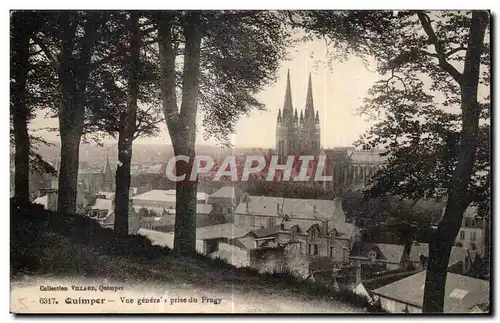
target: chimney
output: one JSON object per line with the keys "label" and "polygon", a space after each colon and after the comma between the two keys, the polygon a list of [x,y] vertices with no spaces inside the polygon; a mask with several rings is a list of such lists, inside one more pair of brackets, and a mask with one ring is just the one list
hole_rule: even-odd
{"label": "chimney", "polygon": [[328,232],[328,219],[323,219],[322,222],[321,228],[321,232],[322,236],[327,236]]}
{"label": "chimney", "polygon": [[249,210],[249,204],[248,200],[244,203],[246,203],[246,213],[249,214],[250,213]]}

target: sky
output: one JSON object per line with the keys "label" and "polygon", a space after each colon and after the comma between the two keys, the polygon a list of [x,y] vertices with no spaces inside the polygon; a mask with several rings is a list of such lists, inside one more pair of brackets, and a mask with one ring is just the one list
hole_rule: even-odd
{"label": "sky", "polygon": [[[307,42],[298,43],[294,48],[290,48],[288,60],[282,61],[277,81],[255,96],[266,106],[266,111],[252,111],[249,116],[243,116],[237,124],[235,133],[232,138],[232,142],[235,147],[252,147],[275,148],[276,126],[276,120],[279,108],[283,108],[287,71],[290,70],[292,96],[293,107],[300,111],[304,109],[305,104],[308,76],[311,72],[312,79],[314,107],[319,110],[321,129],[321,144],[324,149],[339,146],[352,146],[354,141],[372,125],[364,117],[357,115],[356,110],[362,105],[368,89],[380,78],[378,74],[367,69],[360,59],[352,56],[343,62],[334,61],[330,65],[326,64],[328,55],[326,46],[323,40],[316,40]],[[142,144],[171,144],[166,125],[162,124],[160,132],[157,137],[138,139],[133,143]],[[40,113],[30,125],[30,130],[48,127],[57,127],[58,119],[46,119],[44,114]],[[197,136],[196,145],[219,145],[214,139],[204,140],[202,133],[203,129],[201,126],[202,116],[200,115],[197,122],[200,132]],[[57,132],[36,131],[49,140],[59,142]],[[105,143],[113,143],[111,139]]]}

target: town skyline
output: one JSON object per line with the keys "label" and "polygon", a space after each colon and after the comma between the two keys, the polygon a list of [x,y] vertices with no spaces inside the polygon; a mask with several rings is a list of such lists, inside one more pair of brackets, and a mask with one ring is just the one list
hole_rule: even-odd
{"label": "town skyline", "polygon": [[[256,94],[256,98],[265,105],[265,111],[252,110],[248,116],[242,116],[237,123],[231,141],[234,148],[275,148],[276,126],[278,110],[283,108],[287,75],[290,71],[292,99],[293,108],[299,112],[304,110],[305,106],[308,78],[311,73],[314,104],[314,108],[318,110],[321,129],[321,147],[325,149],[337,147],[350,147],[373,123],[366,120],[363,116],[357,115],[357,109],[361,107],[368,90],[381,76],[377,73],[368,69],[360,59],[354,56],[350,56],[343,62],[328,59],[333,53],[327,51],[327,45],[321,39],[305,42],[300,42],[294,47],[290,47],[288,60],[282,61],[275,83],[270,85],[263,91]],[[46,111],[40,111],[30,125],[29,129],[48,141],[59,143],[59,131],[49,131],[44,128],[58,128],[58,118],[46,118]],[[165,123],[161,123],[159,133],[154,137],[136,139],[133,143],[141,145],[160,144],[171,145],[171,140]],[[202,124],[203,117],[202,113],[198,113],[197,121],[198,133],[196,140],[196,146],[210,146],[217,147],[222,145],[213,138],[205,139]],[[116,140],[110,137],[106,137],[101,141],[106,145],[115,144]],[[257,124],[259,130],[255,132]]]}

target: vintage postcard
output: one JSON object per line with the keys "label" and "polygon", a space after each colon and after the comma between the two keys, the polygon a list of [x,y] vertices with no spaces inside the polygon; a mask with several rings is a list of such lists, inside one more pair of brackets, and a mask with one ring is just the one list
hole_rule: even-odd
{"label": "vintage postcard", "polygon": [[10,250],[11,312],[16,314],[65,313],[297,313],[364,314],[491,313],[491,167],[490,140],[491,18],[488,10],[378,10],[141,10],[11,10],[10,15]]}

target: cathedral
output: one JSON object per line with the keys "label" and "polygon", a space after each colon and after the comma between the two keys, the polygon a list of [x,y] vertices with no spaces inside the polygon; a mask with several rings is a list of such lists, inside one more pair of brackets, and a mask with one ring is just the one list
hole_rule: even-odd
{"label": "cathedral", "polygon": [[283,111],[279,110],[277,119],[276,134],[276,150],[278,155],[285,158],[290,155],[313,155],[317,156],[320,152],[320,126],[318,109],[315,112],[312,91],[312,84],[311,75],[309,75],[309,79],[305,107],[305,109],[300,111],[300,117],[296,109],[294,110],[292,102],[290,75],[288,70],[284,102]]}

